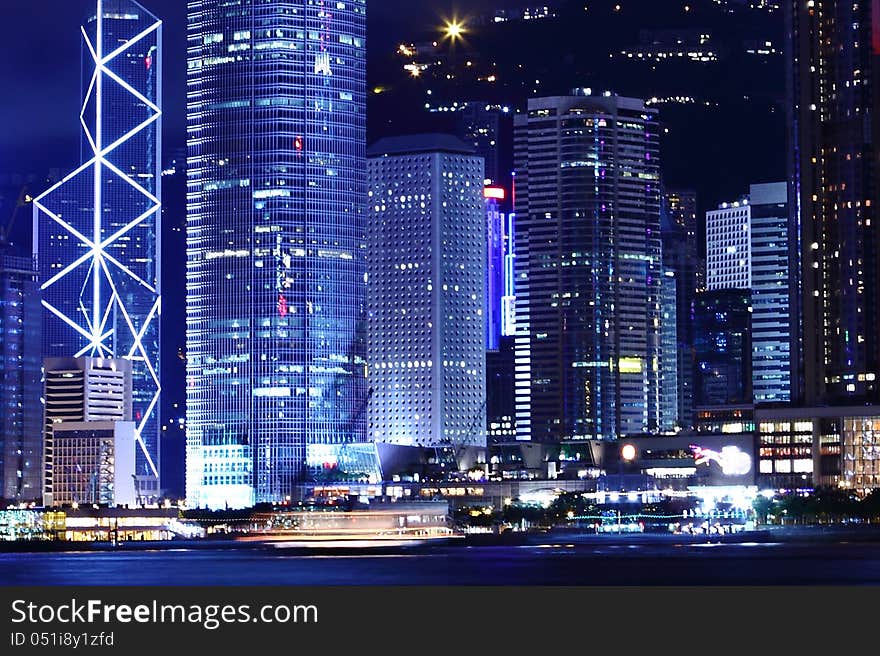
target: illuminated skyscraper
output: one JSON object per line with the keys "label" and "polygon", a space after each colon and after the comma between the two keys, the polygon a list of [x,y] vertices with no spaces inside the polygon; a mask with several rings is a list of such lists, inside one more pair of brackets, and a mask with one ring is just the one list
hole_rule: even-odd
{"label": "illuminated skyscraper", "polygon": [[0,353],[3,359],[0,368],[0,450],[0,498],[17,502],[38,500],[41,494],[42,440],[40,396],[41,344],[39,338],[41,327],[41,314],[39,288],[32,258],[16,256],[11,249],[0,244]]}
{"label": "illuminated skyscraper", "polygon": [[[800,288],[794,285],[792,298],[799,298],[801,305],[799,328],[803,354],[802,389],[803,400],[810,405],[879,403],[880,399],[880,222],[880,177],[877,172],[880,155],[880,103],[877,96],[880,85],[880,1],[788,0],[786,7],[788,37],[791,146],[792,233],[800,236],[792,242],[791,272],[799,274]],[[793,340],[793,354],[801,350],[797,335]]]}
{"label": "illuminated skyscraper", "polygon": [[365,132],[365,1],[328,2],[307,0],[221,3],[207,0],[188,1],[187,440],[187,497],[189,505],[219,507],[284,500],[331,447],[365,439],[364,204],[366,197]]}
{"label": "illuminated skyscraper", "polygon": [[790,354],[789,246],[787,190],[786,182],[750,185],[750,195],[740,201],[725,203],[718,209],[707,212],[707,278],[709,290],[741,289],[750,291],[751,312],[749,316],[751,347],[752,386],[755,404],[790,402]]}
{"label": "illuminated skyscraper", "polygon": [[81,113],[83,164],[34,200],[35,241],[44,310],[44,355],[50,357],[93,357],[130,359],[133,367],[133,415],[137,447],[136,472],[142,496],[158,495],[159,457],[159,373],[160,257],[161,69],[161,21],[132,0],[97,0],[96,12],[83,24],[83,89]]}
{"label": "illuminated skyscraper", "polygon": [[660,225],[659,130],[655,112],[638,99],[584,95],[530,99],[527,112],[515,116],[516,199],[516,345],[517,439],[544,441],[614,437],[660,430],[662,263]]}
{"label": "illuminated skyscraper", "polygon": [[419,446],[484,446],[486,414],[485,277],[487,258],[485,231],[484,160],[458,139],[447,135],[418,135],[384,139],[371,146],[368,164],[370,193],[368,269],[370,386],[369,425],[372,440]]}
{"label": "illuminated skyscraper", "polygon": [[[661,225],[664,269],[674,274],[675,293],[676,347],[671,353],[664,352],[665,362],[671,367],[673,352],[677,369],[675,376],[677,387],[676,424],[686,429],[693,425],[694,334],[693,329],[695,296],[698,285],[699,256],[698,251],[697,197],[695,192],[688,190],[669,190],[664,193]],[[671,380],[667,365],[664,370],[664,380]],[[664,335],[669,336],[669,332],[665,330]]]}

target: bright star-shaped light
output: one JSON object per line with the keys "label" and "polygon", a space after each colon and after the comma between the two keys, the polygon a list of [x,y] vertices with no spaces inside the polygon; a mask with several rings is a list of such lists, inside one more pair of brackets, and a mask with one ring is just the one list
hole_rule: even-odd
{"label": "bright star-shaped light", "polygon": [[447,21],[444,27],[444,36],[452,41],[458,40],[462,38],[465,31],[464,24],[458,20],[454,19],[450,21]]}

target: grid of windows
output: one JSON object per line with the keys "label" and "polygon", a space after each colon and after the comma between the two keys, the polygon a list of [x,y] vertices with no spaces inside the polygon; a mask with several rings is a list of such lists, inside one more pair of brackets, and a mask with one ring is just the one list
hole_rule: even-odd
{"label": "grid of windows", "polygon": [[[365,439],[365,359],[363,202],[365,198],[365,1],[336,2],[331,10],[319,2],[249,0],[233,3],[188,1],[188,65],[187,380],[187,498],[190,505],[218,507],[283,500],[307,472],[309,449]],[[222,475],[224,460],[253,464]]]}
{"label": "grid of windows", "polygon": [[516,344],[515,367],[517,439],[545,440],[603,438],[658,430],[660,418],[662,267],[660,233],[659,142],[656,112],[635,98],[576,96],[529,99],[528,112],[515,116],[516,220]]}
{"label": "grid of windows", "polygon": [[477,156],[453,152],[404,152],[384,152],[381,140],[369,160],[369,235],[368,280],[370,386],[372,390],[368,416],[370,436],[374,440],[408,445],[485,444],[485,343],[484,308],[486,257],[483,159]]}

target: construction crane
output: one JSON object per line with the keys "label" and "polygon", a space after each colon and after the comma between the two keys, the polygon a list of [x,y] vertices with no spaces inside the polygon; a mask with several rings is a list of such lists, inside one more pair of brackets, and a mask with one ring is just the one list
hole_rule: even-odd
{"label": "construction crane", "polygon": [[0,247],[8,246],[10,235],[20,210],[31,203],[33,199],[28,192],[28,186],[26,185],[21,189],[11,216],[5,226],[0,226]]}

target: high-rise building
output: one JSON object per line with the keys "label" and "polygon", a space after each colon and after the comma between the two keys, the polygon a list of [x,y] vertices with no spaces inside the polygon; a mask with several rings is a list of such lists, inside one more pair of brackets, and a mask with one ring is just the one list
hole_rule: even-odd
{"label": "high-rise building", "polygon": [[790,276],[788,256],[788,203],[786,182],[756,184],[750,185],[751,248],[752,276],[751,297],[752,312],[751,320],[753,396],[756,404],[775,403],[787,403],[791,400],[790,301]]}
{"label": "high-rise building", "polygon": [[[809,405],[880,403],[880,268],[880,234],[877,211],[880,195],[877,161],[880,156],[880,108],[877,91],[880,80],[880,6],[876,1],[812,0],[806,2],[791,0],[785,3],[788,35],[791,157],[792,234],[799,234],[799,241],[792,240],[791,272],[799,272],[801,319],[796,326],[801,332],[803,359],[799,383],[803,385],[803,401]],[[801,351],[795,343],[791,352]]]}
{"label": "high-rise building", "polygon": [[515,297],[514,293],[513,264],[515,254],[513,244],[514,214],[503,210],[510,205],[510,196],[504,187],[485,187],[483,194],[486,200],[487,251],[485,320],[486,331],[486,433],[489,440],[513,440],[515,436],[514,347]]}
{"label": "high-rise building", "polygon": [[506,190],[501,187],[487,187],[482,191],[485,199],[487,264],[486,269],[484,321],[486,329],[486,337],[485,342],[487,351],[497,351],[503,330],[503,319],[505,299],[505,274],[508,216],[502,209],[502,203],[506,198]]}
{"label": "high-rise building", "polygon": [[[700,266],[698,247],[697,200],[696,193],[689,190],[667,190],[664,195],[663,213],[661,223],[664,271],[674,273],[675,291],[676,346],[674,351],[676,360],[677,405],[676,424],[683,428],[692,428],[693,422],[694,331],[694,301],[698,285],[698,273]],[[664,379],[669,380],[668,366],[664,368]],[[671,366],[669,355],[664,351],[664,357]]]}
{"label": "high-rise building", "polygon": [[707,212],[707,235],[708,285],[710,290],[732,289],[749,290],[752,310],[750,321],[752,386],[755,404],[788,403],[791,397],[789,263],[788,253],[789,235],[787,184],[782,182],[750,185],[750,194],[738,202],[724,203],[718,210]]}
{"label": "high-rise building", "polygon": [[[77,448],[74,442],[65,443],[74,451],[65,450],[60,458],[56,460],[55,431],[59,429],[77,431],[87,431],[93,428],[115,435],[114,423],[131,423],[133,402],[132,364],[131,360],[87,357],[48,358],[44,360],[43,471],[43,497],[45,505],[51,505],[66,497],[67,492],[55,499],[55,472],[64,467],[66,486],[77,478],[66,469],[81,467],[73,455]],[[99,439],[104,436],[80,434],[85,439]],[[134,425],[130,436],[134,442]],[[78,439],[75,434],[66,436]]]}
{"label": "high-rise building", "polygon": [[41,409],[40,404],[41,382],[41,313],[39,287],[33,259],[14,255],[10,249],[4,249],[0,244],[0,345],[2,381],[0,385],[0,486],[0,498],[19,503],[41,499],[42,471]]}
{"label": "high-rise building", "polygon": [[137,450],[136,472],[141,494],[154,496],[158,490],[159,466],[159,369],[160,265],[162,65],[161,21],[133,0],[97,0],[95,12],[82,25],[83,44],[82,142],[83,164],[34,200],[34,234],[44,312],[43,355],[51,357],[127,358],[133,365],[133,417]]}
{"label": "high-rise building", "polygon": [[750,405],[752,400],[750,309],[750,294],[748,289],[720,289],[697,293],[695,304],[695,349],[696,365],[694,392],[695,408],[741,405]]}
{"label": "high-rise building", "polygon": [[527,112],[515,117],[516,211],[517,439],[552,441],[564,439],[615,438],[621,435],[654,432],[660,428],[662,262],[660,226],[659,131],[655,112],[640,100],[607,95],[594,97],[585,92],[570,96],[529,99]]}
{"label": "high-rise building", "polygon": [[724,202],[715,210],[706,213],[707,286],[707,290],[730,289],[751,289],[752,275],[751,222],[748,198],[730,203]]}
{"label": "high-rise building", "polygon": [[330,448],[365,440],[365,290],[363,210],[366,197],[365,132],[365,0],[331,4],[301,0],[226,3],[188,0],[187,418],[187,500],[191,506],[230,507],[285,500]]}
{"label": "high-rise building", "polygon": [[457,138],[446,135],[416,135],[381,140],[371,147],[368,162],[369,184],[368,277],[370,396],[368,415],[370,436],[374,441],[423,446],[485,446],[486,414],[485,276],[487,263],[483,160]]}
{"label": "high-rise building", "polygon": [[681,388],[678,378],[680,374],[680,360],[677,317],[678,293],[676,275],[673,270],[664,270],[663,275],[661,304],[662,312],[660,323],[661,329],[661,351],[660,368],[662,373],[660,397],[660,429],[667,433],[679,426],[679,395]]}

